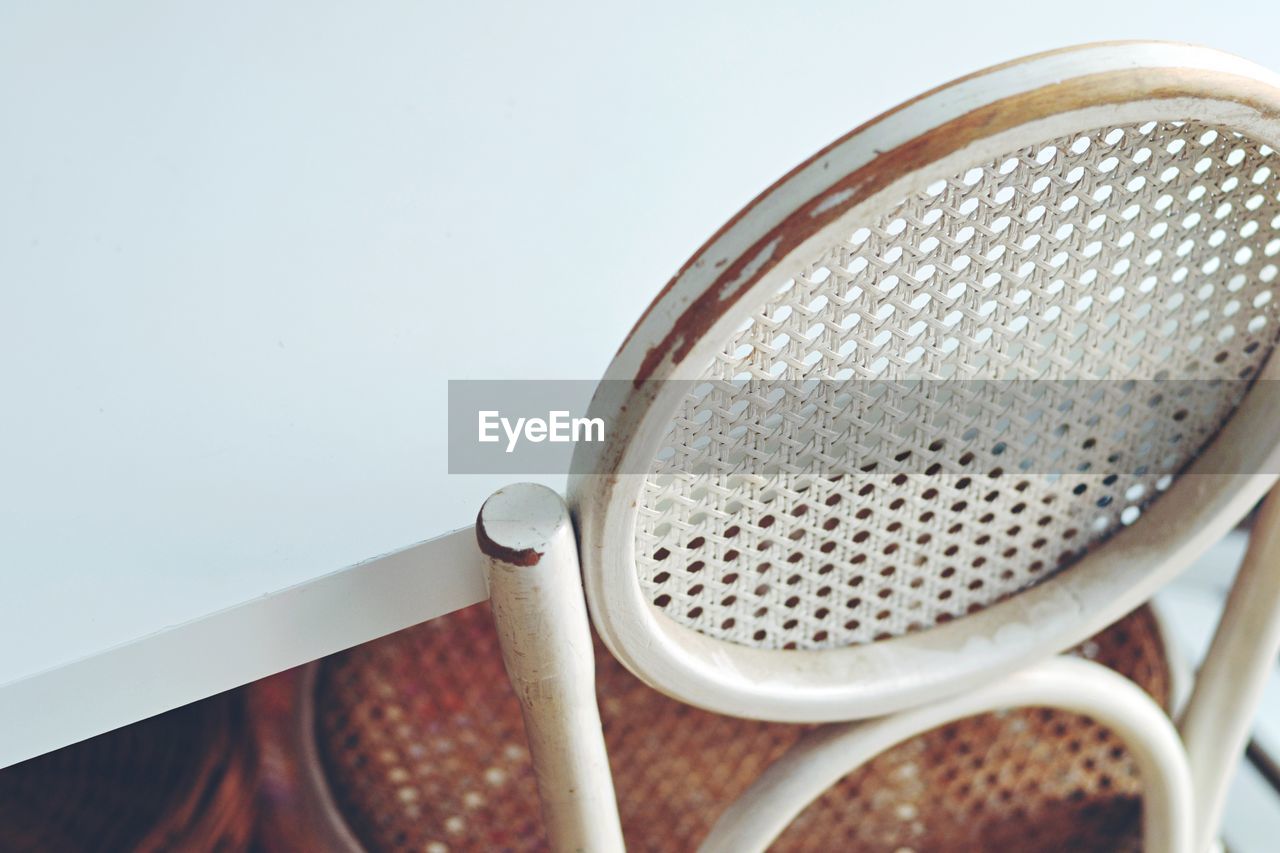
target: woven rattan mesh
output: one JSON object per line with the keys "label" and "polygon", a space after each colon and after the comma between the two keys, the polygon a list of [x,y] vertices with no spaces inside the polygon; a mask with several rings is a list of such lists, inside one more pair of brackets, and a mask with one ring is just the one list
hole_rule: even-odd
{"label": "woven rattan mesh", "polygon": [[57,853],[192,850],[226,852],[248,850],[254,822],[254,761],[248,747],[240,698],[236,693],[217,696],[16,765],[0,772],[0,850]]}
{"label": "woven rattan mesh", "polygon": [[[479,605],[324,660],[317,684],[316,738],[331,792],[352,831],[371,851],[540,850],[545,848],[537,795],[518,706],[507,681],[486,606]],[[1023,809],[1026,818],[1051,821],[1070,813],[1072,823],[1054,827],[1096,833],[1131,828],[1137,791],[1127,756],[1114,740],[1095,747],[1100,732],[1077,717],[1028,711],[965,722],[897,748],[846,781],[802,816],[802,823],[784,839],[784,848],[882,850],[880,838],[919,838],[912,828],[921,824],[943,832],[955,822],[953,804],[988,803],[975,820],[994,826]],[[721,811],[801,734],[803,727],[740,720],[704,712],[670,699],[644,686],[601,650],[597,656],[599,700],[628,847],[637,850],[686,850],[695,848]],[[1150,614],[1141,610],[1085,646],[1084,652],[1130,676],[1163,699],[1168,678]],[[1075,809],[1073,784],[1086,792],[1088,809]],[[926,797],[919,783],[936,781],[942,798]],[[901,779],[906,765],[914,767],[914,786],[905,791]],[[1044,732],[1049,748],[1027,742],[1032,733]],[[1077,737],[1087,744],[1078,755],[1068,750]],[[980,773],[967,765],[976,755],[985,759]],[[907,804],[916,810],[912,822],[901,819]]]}
{"label": "woven rattan mesh", "polygon": [[1058,571],[1141,514],[1221,427],[1243,395],[1274,343],[1280,188],[1271,148],[1194,122],[1109,127],[1020,150],[922,190],[874,223],[851,223],[750,317],[690,391],[645,482],[636,525],[637,570],[648,598],[667,616],[706,635],[744,645],[772,648],[838,648],[909,633],[981,609]]}

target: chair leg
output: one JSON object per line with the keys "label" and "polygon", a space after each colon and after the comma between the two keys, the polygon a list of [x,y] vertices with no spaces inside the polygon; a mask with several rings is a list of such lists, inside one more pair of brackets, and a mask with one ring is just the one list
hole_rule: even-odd
{"label": "chair leg", "polygon": [[1280,647],[1280,487],[1269,494],[1256,520],[1245,558],[1230,592],[1223,613],[1179,726],[1189,757],[1195,791],[1197,851],[1210,850],[1217,832],[1230,780],[1245,748],[1263,688],[1273,670]]}
{"label": "chair leg", "polygon": [[623,851],[624,847],[595,693],[593,646],[582,589],[575,539],[567,508],[558,494],[540,485],[520,484],[497,491],[482,507],[475,527],[480,549],[484,556],[492,609],[507,672],[521,705],[549,841],[555,850]]}

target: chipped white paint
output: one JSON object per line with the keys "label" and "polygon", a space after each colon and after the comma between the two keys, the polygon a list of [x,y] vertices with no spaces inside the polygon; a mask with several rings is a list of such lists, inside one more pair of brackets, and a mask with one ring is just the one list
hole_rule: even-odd
{"label": "chipped white paint", "polygon": [[[668,618],[652,604],[637,575],[637,512],[645,477],[631,472],[647,470],[688,390],[667,379],[695,379],[756,308],[853,217],[873,221],[909,194],[1008,152],[1087,129],[1150,121],[1198,120],[1236,130],[1280,148],[1280,79],[1265,69],[1215,51],[1183,45],[1130,43],[1089,46],[1037,57],[981,73],[940,89],[864,127],[765,193],[727,227],[657,300],[612,362],[604,385],[588,414],[607,417],[612,426],[605,444],[578,447],[575,470],[595,472],[570,478],[570,501],[577,514],[586,589],[596,627],[611,650],[635,673],[663,691],[710,710],[784,721],[828,721],[876,716],[945,697],[1014,671],[1086,639],[1144,601],[1232,527],[1270,487],[1280,466],[1280,407],[1272,394],[1250,395],[1201,457],[1136,522],[1097,547],[1067,571],[978,612],[936,627],[859,646],[798,651],[757,648],[716,640]],[[796,213],[837,198],[838,182],[878,156],[978,108],[1058,85],[1077,88],[1085,106],[1062,107],[1046,95],[1034,116],[1019,108],[1006,130],[974,129],[972,138],[932,162],[913,165],[887,163],[883,189],[861,200],[843,198],[854,207],[774,259],[749,291],[705,325],[696,340],[671,335],[684,310],[704,294],[729,286],[717,277],[738,259],[756,261],[759,247]],[[1121,102],[1088,105],[1092,82],[1103,73],[1123,82]],[[1174,88],[1189,81],[1215,92],[1153,101],[1148,95],[1154,82]],[[1280,377],[1274,358],[1260,370],[1263,380]],[[640,379],[630,394],[617,390]]]}
{"label": "chipped white paint", "polygon": [[779,240],[774,240],[763,247],[743,268],[738,277],[725,288],[720,297],[721,301],[728,301],[735,297],[744,285],[773,258],[778,246]]}
{"label": "chipped white paint", "polygon": [[844,189],[828,195],[810,214],[811,217],[815,217],[835,207],[851,198],[853,194],[853,190],[849,189]]}
{"label": "chipped white paint", "polygon": [[485,560],[492,610],[507,671],[521,706],[549,840],[555,850],[622,851],[623,843],[595,694],[593,645],[582,591],[573,528],[561,496],[541,485],[519,484],[499,490],[485,504],[476,525]]}

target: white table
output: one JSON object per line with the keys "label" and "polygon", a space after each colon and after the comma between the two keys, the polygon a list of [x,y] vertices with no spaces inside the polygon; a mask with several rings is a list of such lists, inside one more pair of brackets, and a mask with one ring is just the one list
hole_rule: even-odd
{"label": "white table", "polygon": [[[0,645],[0,766],[394,630],[484,597],[468,532],[432,539],[465,526],[500,478],[448,476],[444,454],[447,378],[595,378],[635,318],[672,272],[722,221],[799,160],[878,111],[958,74],[1027,52],[1090,39],[1145,36],[1203,41],[1279,67],[1274,4],[1082,2],[1067,8],[953,3],[673,4],[636,11],[522,4],[266,4],[50,3],[0,4]],[[431,538],[388,559],[359,563]]]}

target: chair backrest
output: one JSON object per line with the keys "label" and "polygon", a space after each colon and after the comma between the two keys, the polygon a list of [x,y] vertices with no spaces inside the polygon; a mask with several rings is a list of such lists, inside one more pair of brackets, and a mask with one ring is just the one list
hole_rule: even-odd
{"label": "chair backrest", "polygon": [[680,699],[721,712],[778,720],[822,721],[879,715],[957,691],[1073,645],[1131,610],[1243,516],[1276,478],[1280,402],[1268,390],[1277,325],[1273,288],[1280,254],[1280,78],[1238,58],[1186,45],[1117,42],[1060,51],[989,69],[923,95],[850,133],[797,168],[739,213],[692,258],[653,303],[615,358],[591,408],[609,423],[604,444],[580,444],[570,488],[592,621],[613,653],[641,678]]}

